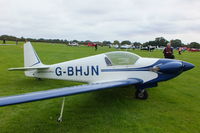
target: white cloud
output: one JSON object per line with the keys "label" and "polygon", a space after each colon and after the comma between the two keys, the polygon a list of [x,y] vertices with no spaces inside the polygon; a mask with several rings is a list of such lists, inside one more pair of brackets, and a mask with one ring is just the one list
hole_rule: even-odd
{"label": "white cloud", "polygon": [[72,40],[72,39],[83,40],[101,40],[99,41],[108,40],[124,40],[139,41],[143,42],[154,39],[156,37],[163,36],[169,39],[179,38],[186,42],[196,41],[200,42],[200,13],[199,15],[200,7],[200,0],[169,0],[165,1],[155,0],[112,0],[59,0],[56,1],[52,0],[0,0],[0,34],[5,34],[37,38],[56,38]]}

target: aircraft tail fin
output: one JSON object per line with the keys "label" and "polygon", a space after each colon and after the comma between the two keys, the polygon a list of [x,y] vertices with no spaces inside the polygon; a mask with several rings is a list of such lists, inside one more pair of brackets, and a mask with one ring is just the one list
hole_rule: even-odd
{"label": "aircraft tail fin", "polygon": [[40,59],[32,46],[30,42],[28,42],[24,44],[24,67],[28,67],[39,66],[43,65]]}
{"label": "aircraft tail fin", "polygon": [[35,51],[33,47],[30,42],[28,42],[24,44],[24,66],[25,68],[29,68],[30,69],[26,69],[24,73],[25,73],[26,76],[30,77],[34,77],[34,73],[39,69],[31,69],[30,67],[34,68],[37,67],[42,67],[44,66],[39,57]]}
{"label": "aircraft tail fin", "polygon": [[25,71],[25,75],[29,77],[35,77],[34,75],[38,70],[42,70],[50,68],[48,66],[43,64],[38,56],[30,42],[28,42],[24,44],[24,67],[14,68],[10,68],[7,70],[12,71]]}

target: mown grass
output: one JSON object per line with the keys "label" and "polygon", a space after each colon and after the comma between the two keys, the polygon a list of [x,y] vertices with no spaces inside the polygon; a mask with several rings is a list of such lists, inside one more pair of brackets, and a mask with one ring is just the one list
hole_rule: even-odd
{"label": "mown grass", "polygon": [[[149,99],[144,101],[134,99],[134,93],[135,91],[133,87],[124,87],[71,96],[67,97],[64,111],[63,122],[59,124],[56,120],[59,115],[62,98],[60,98],[10,106],[0,108],[0,133],[11,132],[19,133],[26,132],[32,133],[37,132],[49,133],[54,132],[66,132],[75,133],[80,132],[91,133],[95,132],[100,133],[104,132],[125,133],[123,132],[132,133],[134,132],[139,133],[200,133],[200,127],[200,72],[199,68],[200,62],[200,53],[185,52],[181,55],[179,55],[175,52],[176,59],[178,59],[190,62],[196,65],[195,68],[182,74],[178,77],[169,81],[160,83],[158,87],[148,89],[149,95]],[[56,88],[82,84],[68,81],[51,80],[45,79],[41,81],[31,78],[25,77],[23,72],[8,72],[6,68],[23,66],[23,42],[19,42],[19,45],[5,46],[0,46],[0,96],[5,96],[35,91],[46,90]],[[99,47],[98,51],[96,51],[90,47],[70,47],[60,44],[32,43],[44,64],[51,64],[79,58],[115,50],[107,47]],[[151,52],[135,50],[128,50],[144,57],[162,57],[162,51],[157,51]],[[14,42],[6,42],[9,43],[16,43]]]}

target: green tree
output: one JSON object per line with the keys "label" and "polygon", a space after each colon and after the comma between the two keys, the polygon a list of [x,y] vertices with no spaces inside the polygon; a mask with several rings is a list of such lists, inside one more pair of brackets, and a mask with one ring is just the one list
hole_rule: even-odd
{"label": "green tree", "polygon": [[78,43],[80,42],[78,40],[74,40],[71,42]]}
{"label": "green tree", "polygon": [[176,47],[174,48],[179,47],[183,46],[182,41],[179,39],[174,39],[176,40],[171,40],[171,43],[172,47]]}
{"label": "green tree", "polygon": [[17,39],[16,37],[7,35],[2,35],[1,37],[0,35],[0,40],[4,40],[5,38],[5,40],[14,41]]}
{"label": "green tree", "polygon": [[196,42],[191,42],[188,46],[191,48],[195,48],[200,49],[200,44]]}
{"label": "green tree", "polygon": [[154,44],[151,45],[153,46],[160,46],[158,47],[162,46],[166,46],[166,44],[170,41],[168,41],[163,37],[159,37],[155,38],[155,40]]}
{"label": "green tree", "polygon": [[143,45],[139,42],[134,42],[133,44],[134,46],[138,46]]}
{"label": "green tree", "polygon": [[121,43],[117,40],[116,40],[112,43],[115,45],[119,45]]}
{"label": "green tree", "polygon": [[103,41],[103,45],[106,46],[106,45],[110,45],[112,43],[109,41]]}
{"label": "green tree", "polygon": [[126,41],[122,41],[121,44],[124,45],[126,44],[131,45],[131,42],[128,40],[124,40]]}

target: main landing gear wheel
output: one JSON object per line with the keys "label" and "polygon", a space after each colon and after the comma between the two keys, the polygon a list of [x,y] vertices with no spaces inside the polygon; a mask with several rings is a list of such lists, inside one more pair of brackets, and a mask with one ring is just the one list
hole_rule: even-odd
{"label": "main landing gear wheel", "polygon": [[140,99],[144,100],[148,98],[148,94],[146,90],[145,89],[141,90],[137,89],[135,93],[135,97],[138,99]]}

